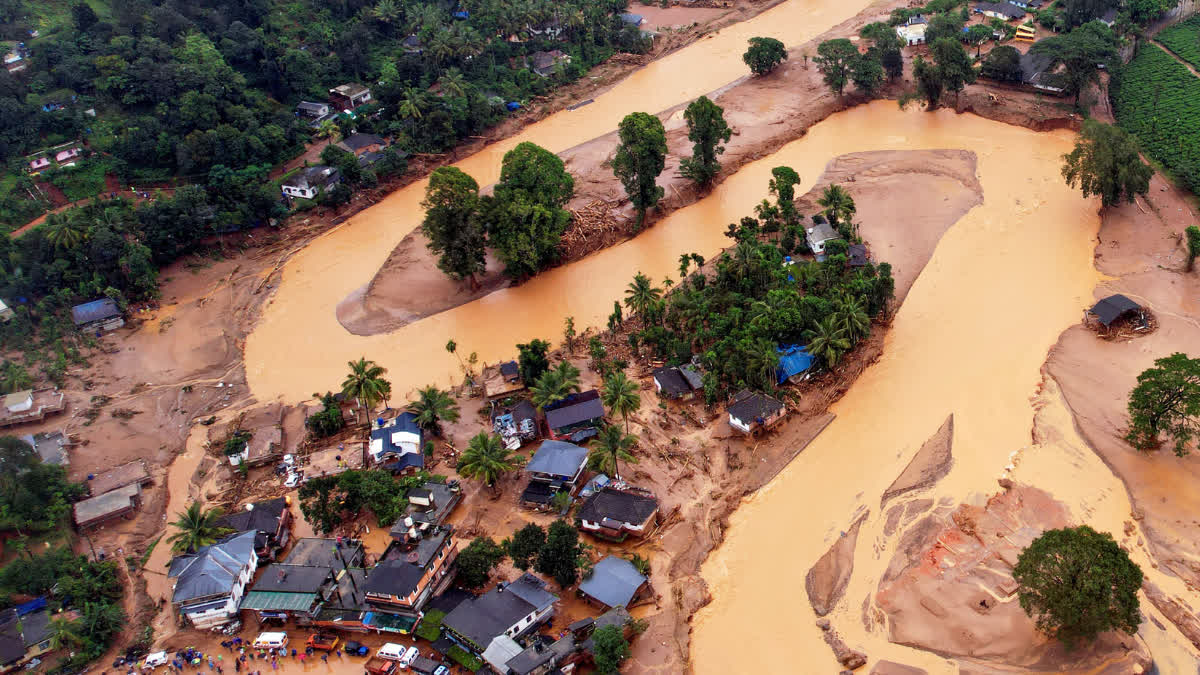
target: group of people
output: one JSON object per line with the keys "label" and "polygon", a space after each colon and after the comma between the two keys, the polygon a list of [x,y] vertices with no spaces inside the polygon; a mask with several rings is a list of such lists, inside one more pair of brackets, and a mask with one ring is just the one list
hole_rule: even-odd
{"label": "group of people", "polygon": [[[234,673],[241,673],[245,669],[248,675],[262,675],[262,670],[249,670],[260,661],[264,667],[269,663],[272,670],[278,670],[281,666],[280,661],[290,657],[302,665],[308,660],[314,658],[315,650],[311,647],[307,647],[301,652],[294,648],[289,651],[286,647],[263,649],[249,648],[239,636],[222,642],[220,646],[233,655],[232,660]],[[205,654],[190,647],[176,653],[174,658],[167,664],[172,671],[182,674],[190,666],[201,670],[206,666],[210,675],[224,675],[225,662],[222,654]],[[322,652],[319,659],[326,664],[330,654]],[[337,649],[336,654],[341,658],[341,650]]]}

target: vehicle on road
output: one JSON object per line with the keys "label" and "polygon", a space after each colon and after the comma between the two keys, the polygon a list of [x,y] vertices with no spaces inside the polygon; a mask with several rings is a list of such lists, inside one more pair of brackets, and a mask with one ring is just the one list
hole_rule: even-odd
{"label": "vehicle on road", "polygon": [[372,656],[365,664],[365,675],[393,675],[397,670],[397,662],[393,660],[385,659],[378,656]]}
{"label": "vehicle on road", "polygon": [[402,669],[408,669],[411,664],[420,656],[420,650],[415,646],[410,646],[398,661],[399,665]]}
{"label": "vehicle on road", "polygon": [[369,652],[369,648],[361,643],[353,640],[347,640],[343,646],[343,651],[349,655],[366,656]]}
{"label": "vehicle on road", "polygon": [[403,645],[395,643],[386,643],[376,651],[376,656],[385,659],[395,661],[399,661],[404,658],[407,648]]}
{"label": "vehicle on road", "polygon": [[267,649],[280,648],[286,646],[288,642],[288,637],[286,633],[280,632],[263,632],[257,637],[252,644],[253,648],[258,649]]}
{"label": "vehicle on road", "polygon": [[307,641],[307,646],[315,650],[332,651],[336,648],[340,641],[339,636],[328,634],[317,633],[310,636]]}

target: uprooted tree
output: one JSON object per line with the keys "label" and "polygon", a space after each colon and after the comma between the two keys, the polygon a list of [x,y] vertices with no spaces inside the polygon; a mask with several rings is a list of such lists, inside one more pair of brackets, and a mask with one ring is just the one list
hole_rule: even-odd
{"label": "uprooted tree", "polygon": [[1125,438],[1133,446],[1142,450],[1154,449],[1160,445],[1162,434],[1174,440],[1174,451],[1179,457],[1188,454],[1188,446],[1200,430],[1200,359],[1193,359],[1182,353],[1176,353],[1155,361],[1155,365],[1141,373],[1129,399],[1130,426]]}

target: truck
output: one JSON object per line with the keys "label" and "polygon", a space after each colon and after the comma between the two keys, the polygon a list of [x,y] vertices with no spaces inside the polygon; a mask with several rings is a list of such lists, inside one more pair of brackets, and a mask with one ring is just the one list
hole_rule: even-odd
{"label": "truck", "polygon": [[307,641],[307,646],[315,650],[328,651],[332,651],[336,648],[340,641],[339,636],[328,634],[317,633],[310,636]]}
{"label": "truck", "polygon": [[372,656],[365,664],[365,675],[393,675],[397,671],[398,665],[396,661],[386,659],[376,656]]}

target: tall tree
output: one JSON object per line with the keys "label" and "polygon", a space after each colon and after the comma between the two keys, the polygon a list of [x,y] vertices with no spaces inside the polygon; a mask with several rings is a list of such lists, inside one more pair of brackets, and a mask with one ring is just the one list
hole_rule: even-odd
{"label": "tall tree", "polygon": [[1163,433],[1173,439],[1175,453],[1182,457],[1189,452],[1188,446],[1200,431],[1200,359],[1189,358],[1182,352],[1155,360],[1155,365],[1139,374],[1137,384],[1130,394],[1128,406],[1131,422],[1125,439],[1133,446],[1143,450],[1158,447]]}
{"label": "tall tree", "polygon": [[1071,647],[1081,640],[1092,641],[1102,632],[1115,629],[1133,635],[1141,621],[1137,594],[1143,582],[1143,572],[1108,533],[1100,533],[1087,525],[1047,531],[1031,543],[1019,556],[1012,575],[1018,584],[1018,599],[1022,608],[1036,623],[1039,630]]}
{"label": "tall tree", "polygon": [[723,109],[705,96],[702,96],[688,105],[684,114],[689,130],[688,137],[693,143],[693,156],[681,160],[681,174],[703,186],[708,186],[720,171],[720,164],[717,157],[725,151],[722,143],[730,140],[732,132],[723,115]]}
{"label": "tall tree", "polygon": [[1187,255],[1187,271],[1191,272],[1194,268],[1195,259],[1200,255],[1200,227],[1194,226],[1186,227],[1185,232]]}
{"label": "tall tree", "polygon": [[505,273],[512,278],[521,279],[535,274],[557,260],[560,240],[571,219],[571,213],[564,207],[574,194],[574,180],[558,156],[530,142],[522,142],[505,154],[502,164],[501,175],[494,191],[494,197],[485,206],[490,245],[495,249],[497,257],[505,264]]}
{"label": "tall tree", "polygon": [[546,530],[536,523],[529,523],[514,533],[511,539],[504,540],[504,547],[514,566],[518,569],[524,571],[528,570],[535,560],[539,552],[546,542]]}
{"label": "tall tree", "polygon": [[563,519],[553,521],[548,529],[546,543],[540,550],[535,565],[536,572],[553,577],[560,587],[564,589],[574,584],[578,578],[579,562],[584,550],[579,542],[578,530]]}
{"label": "tall tree", "polygon": [[664,190],[655,182],[665,166],[667,150],[664,127],[658,118],[647,113],[635,112],[626,116],[619,125],[619,145],[612,163],[614,174],[620,179],[631,202],[638,212],[637,228],[644,226],[646,210],[655,206],[664,194]]}
{"label": "tall tree", "polygon": [[1138,147],[1134,138],[1118,127],[1089,119],[1084,123],[1074,149],[1063,157],[1062,174],[1070,187],[1080,187],[1085,196],[1100,196],[1104,207],[1115,206],[1122,201],[1133,202],[1136,195],[1147,195],[1153,170],[1141,160]]}
{"label": "tall tree", "polygon": [[814,328],[805,332],[805,337],[809,341],[808,348],[809,352],[821,359],[826,366],[831,368],[835,366],[843,354],[850,349],[851,345],[845,335],[845,331],[838,325],[837,317],[829,315],[815,324]]}
{"label": "tall tree", "polygon": [[620,626],[614,625],[607,625],[595,630],[592,636],[594,661],[597,673],[604,675],[612,675],[620,672],[621,665],[631,654],[631,648]]}
{"label": "tall tree", "polygon": [[562,361],[556,369],[546,370],[531,388],[531,401],[538,409],[542,409],[565,398],[573,392],[580,392],[579,370],[567,361]]}
{"label": "tall tree", "polygon": [[491,572],[505,557],[504,549],[490,538],[482,537],[477,537],[461,551],[455,561],[459,583],[464,587],[470,589],[478,588],[486,584]]}
{"label": "tall tree", "polygon": [[774,38],[762,37],[751,37],[749,41],[749,47],[743,55],[743,60],[749,67],[754,75],[765,75],[771,72],[781,63],[788,58],[787,51],[782,42]]}
{"label": "tall tree", "polygon": [[639,271],[625,291],[625,305],[641,318],[644,318],[652,306],[657,303],[662,296],[661,288],[655,287],[651,279]]}
{"label": "tall tree", "polygon": [[623,371],[618,371],[605,378],[602,388],[601,395],[603,403],[609,410],[622,416],[627,433],[629,430],[628,415],[640,409],[641,401],[637,383],[629,379]]}
{"label": "tall tree", "polygon": [[823,213],[834,226],[850,222],[856,212],[856,206],[853,199],[846,190],[839,185],[833,184],[824,189],[821,196],[817,201],[819,205],[823,207]]}
{"label": "tall tree", "polygon": [[195,551],[202,547],[212,544],[221,536],[229,532],[228,528],[221,527],[217,523],[223,512],[220,508],[205,509],[199,502],[192,502],[185,511],[176,514],[177,519],[169,524],[177,530],[166,540],[172,544],[172,551],[181,553]]}
{"label": "tall tree", "polygon": [[460,410],[457,402],[448,391],[441,390],[432,384],[417,391],[417,400],[408,405],[408,411],[416,416],[415,422],[423,429],[431,432],[440,437],[442,433],[441,425],[443,421],[452,423],[457,421],[460,417]]}
{"label": "tall tree", "polygon": [[970,58],[963,47],[962,43],[956,38],[940,38],[932,43],[931,52],[943,85],[944,90],[954,92],[957,101],[958,94],[968,84],[975,83],[977,75]]}
{"label": "tall tree", "polygon": [[980,57],[982,45],[992,39],[993,31],[990,26],[982,24],[974,24],[967,29],[967,31],[964,36],[968,44],[976,47],[976,59]]}
{"label": "tall tree", "polygon": [[890,81],[902,76],[904,63],[902,49],[906,45],[896,32],[895,28],[886,23],[877,22],[865,25],[860,31],[860,37],[872,41],[872,46],[879,51],[880,61]]}
{"label": "tall tree", "polygon": [[614,425],[606,425],[600,429],[596,443],[588,457],[588,467],[593,470],[613,475],[616,480],[620,480],[619,465],[621,461],[636,463],[637,459],[631,452],[637,441],[636,437],[623,431]]}
{"label": "tall tree", "polygon": [[473,287],[477,285],[475,277],[486,270],[485,245],[485,232],[479,217],[478,185],[474,179],[456,167],[440,167],[431,174],[422,206],[426,211],[421,230],[428,239],[428,248],[438,255],[438,266],[447,276],[457,280],[468,279]]}
{"label": "tall tree", "polygon": [[822,73],[825,82],[837,96],[841,97],[846,86],[849,83],[852,65],[859,55],[858,50],[850,40],[845,38],[839,38],[822,42],[818,47],[814,62]]}
{"label": "tall tree", "polygon": [[984,59],[981,65],[980,76],[1003,82],[1020,82],[1023,77],[1023,71],[1020,63],[1021,53],[1015,48],[1009,45],[999,45],[994,47]]}
{"label": "tall tree", "polygon": [[368,419],[372,410],[380,403],[388,398],[391,392],[391,383],[383,377],[387,373],[386,369],[372,361],[367,360],[363,357],[356,361],[347,362],[350,371],[342,384],[342,393],[356,400]]}
{"label": "tall tree", "polygon": [[469,441],[467,448],[458,459],[457,472],[464,477],[482,481],[490,488],[494,488],[496,481],[517,467],[510,450],[505,447],[498,436],[489,435],[486,431],[481,431]]}
{"label": "tall tree", "polygon": [[[944,84],[939,71],[936,65],[926,60],[923,56],[918,54],[913,60],[913,77],[916,87],[915,96],[925,101],[927,111],[933,111],[938,107],[944,90]],[[909,96],[901,99],[902,104],[908,102]]]}
{"label": "tall tree", "polygon": [[[1057,35],[1039,41],[1030,49],[1033,53],[1049,57],[1051,61],[1047,69],[1061,85],[1066,95],[1073,96],[1076,108],[1078,108],[1082,92],[1089,85],[1099,80],[1100,69],[1111,66],[1117,62],[1118,39],[1107,25],[1099,21],[1091,21],[1065,34]],[[1061,75],[1053,72],[1062,65]]]}
{"label": "tall tree", "polygon": [[569,354],[574,355],[574,341],[577,335],[573,316],[567,316],[564,321],[564,340]]}
{"label": "tall tree", "polygon": [[528,385],[536,382],[549,367],[549,362],[547,355],[550,345],[546,340],[534,339],[529,343],[517,344],[520,378]]}
{"label": "tall tree", "polygon": [[940,39],[947,39],[957,40],[961,36],[965,21],[960,13],[949,11],[937,14],[931,17],[927,25],[925,36],[927,43],[931,45]]}
{"label": "tall tree", "polygon": [[853,59],[850,66],[850,78],[857,90],[868,96],[872,96],[882,87],[886,76],[881,60],[880,52],[872,46],[867,52]]}
{"label": "tall tree", "polygon": [[776,196],[776,206],[785,224],[794,226],[797,222],[798,216],[795,207],[795,186],[800,183],[800,178],[797,172],[790,167],[784,166],[772,168],[772,177],[769,183],[769,192]]}

